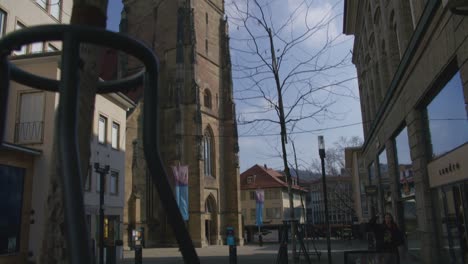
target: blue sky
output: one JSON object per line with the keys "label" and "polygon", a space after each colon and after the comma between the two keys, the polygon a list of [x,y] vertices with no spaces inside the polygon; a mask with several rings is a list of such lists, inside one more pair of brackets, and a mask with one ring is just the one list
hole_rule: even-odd
{"label": "blue sky", "polygon": [[[339,95],[332,96],[328,93],[317,93],[315,100],[330,102],[335,101],[332,105],[328,106],[326,114],[309,121],[302,122],[296,129],[297,134],[290,135],[294,141],[301,169],[309,168],[312,159],[318,158],[317,135],[324,135],[326,146],[330,146],[342,136],[347,137],[358,136],[363,137],[357,80],[353,80],[343,84],[344,87],[335,87],[333,91],[338,91]],[[235,79],[234,84],[234,96],[236,100],[236,107],[237,115],[240,120],[238,128],[239,134],[240,156],[240,167],[241,173],[255,164],[264,164],[275,169],[283,170],[283,162],[278,153],[280,139],[277,127],[270,125],[259,126],[243,125],[241,121],[252,117],[252,113],[256,111],[255,107],[241,99],[245,94],[246,83]],[[319,22],[323,18],[334,18],[329,25],[316,33],[313,38],[306,40],[299,51],[292,54],[289,58],[285,59],[284,69],[288,69],[287,61],[295,57],[300,58],[317,50],[324,41],[327,35],[338,36],[342,31],[342,25],[343,1],[333,0],[317,0],[309,1],[312,5],[306,20],[304,11],[295,13],[299,20],[291,27],[290,32],[300,32],[304,27],[303,20],[312,25]],[[332,61],[350,54],[354,38],[343,35],[339,37],[339,43],[326,53],[321,56],[321,61]],[[340,80],[355,76],[355,69],[352,65],[348,67],[329,71],[326,76],[313,75],[309,77],[316,86],[335,80]],[[273,0],[271,10],[275,20],[281,21],[286,18],[299,6],[300,0]],[[108,30],[118,31],[122,6],[121,0],[110,0],[108,8]],[[246,33],[240,28],[238,29],[229,13],[232,9],[231,0],[226,0],[226,7],[230,24],[231,47],[242,48],[235,39],[240,38]],[[239,61],[239,52],[231,50],[231,58],[234,64]],[[242,5],[244,0],[236,0],[237,5]],[[291,94],[285,99],[294,98],[294,93]],[[312,111],[312,109],[304,109],[304,111]],[[266,102],[255,102],[261,104]],[[292,144],[288,144],[289,149]]]}

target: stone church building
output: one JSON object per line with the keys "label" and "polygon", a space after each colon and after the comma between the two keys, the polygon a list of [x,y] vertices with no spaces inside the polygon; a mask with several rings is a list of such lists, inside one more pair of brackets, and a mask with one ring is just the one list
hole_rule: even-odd
{"label": "stone church building", "polygon": [[[225,244],[226,226],[234,227],[238,241],[242,242],[240,203],[239,202],[239,170],[238,147],[234,102],[233,97],[227,21],[224,16],[224,0],[181,0],[177,1],[143,0],[125,0],[120,30],[144,42],[153,49],[159,60],[160,118],[160,150],[170,182],[174,185],[174,178],[171,166],[188,165],[189,219],[186,224],[195,246],[200,247],[211,245]],[[143,243],[144,247],[165,246],[176,246],[176,241],[168,219],[158,197],[154,184],[145,164],[142,141],[142,91],[137,89],[128,95],[137,102],[137,107],[127,116],[125,190],[125,206],[123,223],[124,243],[130,247],[132,239],[132,230],[141,230],[143,234]],[[119,57],[122,75],[132,74],[142,69],[140,63],[123,55]]]}

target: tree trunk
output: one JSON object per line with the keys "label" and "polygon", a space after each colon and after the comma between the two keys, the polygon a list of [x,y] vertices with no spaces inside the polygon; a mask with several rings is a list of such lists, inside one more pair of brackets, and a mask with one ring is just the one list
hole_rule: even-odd
{"label": "tree trunk", "polygon": [[281,132],[281,138],[282,154],[284,166],[284,170],[286,175],[288,187],[288,192],[290,211],[291,229],[292,251],[293,258],[294,264],[296,260],[296,225],[294,219],[295,219],[292,186],[292,179],[289,168],[286,148],[287,140],[286,122],[285,118],[283,102],[282,91],[279,74],[274,45],[272,32],[270,28],[268,30],[268,34],[270,42],[270,50],[272,57],[272,67],[276,85],[278,98],[278,105],[279,117]]}
{"label": "tree trunk", "polygon": [[[57,161],[57,157],[53,155],[51,161],[49,175],[49,189],[45,209],[44,233],[40,255],[40,263],[68,263],[70,262],[66,246],[66,229],[64,221],[63,194],[63,185],[60,173],[60,165]],[[80,69],[80,80],[78,104],[79,109],[78,126],[78,139],[81,174],[82,179],[85,179],[88,170],[90,154],[90,147],[96,89],[96,84],[98,80],[100,68],[99,67],[100,50],[95,46],[86,44],[82,44],[80,48],[80,58],[83,63]],[[73,7],[71,19],[71,24],[79,24],[103,28],[105,28],[106,20],[107,0],[75,0]],[[58,139],[56,132],[53,147],[53,154],[58,153]],[[54,131],[57,132],[57,124]]]}

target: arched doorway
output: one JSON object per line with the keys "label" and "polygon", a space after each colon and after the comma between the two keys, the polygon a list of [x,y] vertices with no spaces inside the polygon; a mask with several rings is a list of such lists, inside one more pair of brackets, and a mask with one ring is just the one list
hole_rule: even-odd
{"label": "arched doorway", "polygon": [[216,201],[211,193],[207,198],[205,202],[205,237],[208,245],[216,245],[217,243],[218,237],[217,222],[217,212]]}

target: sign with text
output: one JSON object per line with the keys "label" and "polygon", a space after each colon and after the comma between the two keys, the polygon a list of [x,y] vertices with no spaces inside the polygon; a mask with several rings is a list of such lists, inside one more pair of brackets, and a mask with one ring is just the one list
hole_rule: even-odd
{"label": "sign with text", "polygon": [[344,251],[344,263],[347,264],[398,264],[398,255],[391,253],[387,252],[365,251]]}
{"label": "sign with text", "polygon": [[367,196],[376,196],[378,191],[378,189],[376,185],[369,185],[365,186],[365,192]]}

